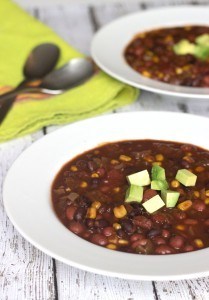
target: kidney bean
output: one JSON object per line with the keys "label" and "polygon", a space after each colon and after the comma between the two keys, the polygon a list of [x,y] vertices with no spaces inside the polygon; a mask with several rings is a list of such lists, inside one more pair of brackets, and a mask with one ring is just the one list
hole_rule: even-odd
{"label": "kidney bean", "polygon": [[138,240],[132,243],[131,246],[133,249],[134,249],[139,246],[145,246],[148,240],[149,239],[142,239]]}
{"label": "kidney bean", "polygon": [[107,177],[110,181],[115,183],[116,182],[121,182],[119,181],[124,180],[122,172],[118,171],[120,170],[113,169],[109,171],[107,175]]}
{"label": "kidney bean", "polygon": [[68,219],[69,220],[73,220],[75,212],[77,209],[77,207],[73,206],[69,206],[66,210],[66,216]]}
{"label": "kidney bean", "polygon": [[198,221],[195,219],[185,219],[184,222],[185,224],[190,225],[194,225],[198,224]]}
{"label": "kidney bean", "polygon": [[151,240],[157,245],[166,244],[165,238],[164,240],[162,237],[155,237]]}
{"label": "kidney bean", "polygon": [[85,227],[80,223],[75,221],[71,221],[69,225],[69,229],[74,233],[77,234],[81,234],[85,229]]}
{"label": "kidney bean", "polygon": [[122,228],[125,232],[130,234],[134,232],[135,231],[135,227],[131,220],[127,219],[122,219],[120,223]]}
{"label": "kidney bean", "polygon": [[161,233],[161,229],[153,229],[149,231],[147,235],[148,238],[152,238],[160,235]]}
{"label": "kidney bean", "polygon": [[102,232],[104,232],[102,233],[106,236],[110,236],[114,234],[115,232],[114,228],[109,226],[110,227],[105,227]]}
{"label": "kidney bean", "polygon": [[99,176],[100,177],[104,177],[106,172],[104,168],[99,168],[97,171],[97,173]]}
{"label": "kidney bean", "polygon": [[160,245],[155,249],[155,253],[158,254],[164,255],[167,254],[174,254],[175,252],[172,248],[166,245]]}
{"label": "kidney bean", "polygon": [[143,197],[143,202],[144,202],[148,200],[156,195],[157,195],[157,191],[156,190],[148,189],[145,191],[144,190]]}
{"label": "kidney bean", "polygon": [[192,208],[198,211],[204,211],[206,207],[205,203],[203,201],[199,200],[195,200],[192,205]]}
{"label": "kidney bean", "polygon": [[194,247],[191,245],[185,245],[183,249],[184,252],[189,252],[194,250]]}
{"label": "kidney bean", "polygon": [[137,216],[133,218],[133,223],[137,226],[141,227],[147,230],[150,230],[152,228],[153,224],[151,220],[143,216]]}
{"label": "kidney bean", "polygon": [[155,223],[162,224],[167,223],[168,221],[168,219],[166,215],[162,213],[156,213],[152,215],[152,219]]}
{"label": "kidney bean", "polygon": [[98,245],[103,246],[107,245],[108,241],[108,239],[102,234],[97,233],[99,234],[94,234],[91,239],[91,242]]}
{"label": "kidney bean", "polygon": [[185,212],[181,211],[177,211],[175,212],[174,213],[174,217],[179,220],[187,219],[186,218],[187,216]]}
{"label": "kidney bean", "polygon": [[204,224],[207,226],[209,226],[209,219],[205,220]]}
{"label": "kidney bean", "polygon": [[98,219],[100,220],[95,220],[95,226],[101,228],[103,228],[109,226],[109,222],[107,220],[103,219]]}
{"label": "kidney bean", "polygon": [[137,234],[133,234],[130,238],[130,242],[134,242],[141,239],[144,239],[146,237],[142,234],[136,233]]}
{"label": "kidney bean", "polygon": [[172,236],[169,242],[170,246],[171,246],[176,249],[180,249],[184,246],[185,240],[182,236],[179,236],[177,235],[173,237]]}
{"label": "kidney bean", "polygon": [[81,207],[77,208],[77,209],[74,214],[74,220],[77,221],[82,221],[84,218],[86,214],[86,210],[87,211],[84,207]]}
{"label": "kidney bean", "polygon": [[170,233],[168,230],[164,229],[163,228],[161,235],[163,236],[161,237],[168,238],[169,238],[171,234]]}

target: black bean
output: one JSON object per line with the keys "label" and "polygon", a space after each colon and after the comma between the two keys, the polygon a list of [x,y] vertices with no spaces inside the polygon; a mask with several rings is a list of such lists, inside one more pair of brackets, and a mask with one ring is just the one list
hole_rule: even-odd
{"label": "black bean", "polygon": [[123,229],[118,229],[117,231],[117,235],[121,238],[125,239],[127,236],[125,232],[126,231],[121,230]]}
{"label": "black bean", "polygon": [[101,228],[108,227],[109,226],[109,222],[108,221],[104,219],[99,219],[101,220],[95,220],[95,226]]}
{"label": "black bean", "polygon": [[84,218],[86,214],[86,210],[87,211],[84,207],[81,207],[77,208],[77,209],[74,214],[74,220],[77,221],[82,221]]}
{"label": "black bean", "polygon": [[127,233],[133,233],[135,230],[134,226],[131,220],[127,219],[122,219],[120,223],[123,230]]}
{"label": "black bean", "polygon": [[151,237],[159,236],[161,233],[161,229],[153,229],[149,231],[147,235],[148,238],[153,238]]}

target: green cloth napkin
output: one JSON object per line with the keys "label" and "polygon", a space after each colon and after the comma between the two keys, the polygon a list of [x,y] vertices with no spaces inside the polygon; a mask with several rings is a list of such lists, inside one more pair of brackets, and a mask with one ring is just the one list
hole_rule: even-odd
{"label": "green cloth napkin", "polygon": [[[0,127],[0,142],[4,141],[31,133],[45,126],[59,124],[64,124],[103,113],[131,103],[138,97],[138,90],[120,82],[110,77],[101,71],[84,84],[78,87],[72,89],[59,96],[52,96],[42,99],[34,99],[34,96],[27,95],[28,99],[16,102],[4,121]],[[32,48],[41,43],[46,42],[53,42],[60,46],[61,52],[61,56],[58,65],[58,67],[75,57],[84,56],[60,38],[49,28],[28,14],[15,4],[8,0],[1,0],[0,11],[0,73],[0,91],[3,91],[5,87],[14,87],[23,80],[22,69],[25,61]]]}

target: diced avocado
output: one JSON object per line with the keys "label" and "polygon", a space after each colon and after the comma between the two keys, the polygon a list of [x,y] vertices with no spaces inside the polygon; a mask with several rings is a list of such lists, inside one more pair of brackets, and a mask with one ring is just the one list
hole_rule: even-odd
{"label": "diced avocado", "polygon": [[173,46],[173,51],[174,49],[175,54],[179,55],[194,54],[195,46],[195,44],[191,43],[187,40],[185,39],[183,39],[178,42],[178,43]]}
{"label": "diced avocado", "polygon": [[209,48],[209,34],[203,34],[199,36],[195,39],[195,42],[199,45],[208,46]]}
{"label": "diced avocado", "polygon": [[180,194],[179,192],[168,190],[162,190],[161,192],[161,196],[164,201],[166,205],[166,207],[175,207],[176,204],[179,198]]}
{"label": "diced avocado", "polygon": [[151,174],[152,180],[165,180],[166,178],[165,173],[165,169],[157,165],[155,165],[152,167]]}
{"label": "diced avocado", "polygon": [[185,186],[195,186],[197,178],[197,176],[191,172],[186,169],[179,169],[177,173],[175,178],[181,183]]}
{"label": "diced avocado", "polygon": [[146,210],[147,212],[152,213],[156,211],[165,205],[164,201],[163,201],[159,195],[157,195],[153,197],[142,204],[142,205]]}
{"label": "diced avocado", "polygon": [[142,201],[143,195],[143,187],[135,185],[131,185],[128,189],[126,193],[125,200],[125,202],[133,202],[133,201],[141,203],[140,202]]}
{"label": "diced avocado", "polygon": [[209,45],[196,45],[195,49],[194,54],[197,58],[204,60],[209,56]]}
{"label": "diced avocado", "polygon": [[152,180],[151,183],[151,189],[156,190],[164,190],[168,189],[169,186],[166,180]]}
{"label": "diced avocado", "polygon": [[138,172],[127,176],[127,181],[128,179],[129,184],[134,185],[142,186],[146,186],[150,184],[150,178],[149,174],[147,170],[143,170],[143,171]]}

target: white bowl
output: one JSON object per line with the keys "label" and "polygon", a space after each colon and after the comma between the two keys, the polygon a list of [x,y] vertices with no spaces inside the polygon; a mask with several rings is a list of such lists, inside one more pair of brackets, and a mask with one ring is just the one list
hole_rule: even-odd
{"label": "white bowl", "polygon": [[200,88],[179,86],[165,83],[144,77],[130,67],[124,59],[124,51],[126,47],[136,34],[147,31],[164,27],[175,27],[187,25],[204,25],[209,26],[209,6],[179,6],[173,7],[160,8],[132,14],[128,15],[110,23],[97,32],[92,42],[91,53],[98,66],[110,75],[121,81],[142,89],[158,93],[192,98],[209,99],[209,88]]}
{"label": "white bowl", "polygon": [[96,273],[130,279],[143,280],[165,280],[190,278],[209,275],[209,248],[188,253],[169,255],[144,255],[125,253],[109,250],[86,241],[69,231],[57,218],[52,207],[50,192],[53,179],[63,165],[75,156],[104,142],[132,139],[150,139],[169,140],[195,144],[205,148],[209,149],[209,140],[205,133],[209,132],[209,119],[192,115],[187,115],[179,113],[161,112],[137,112],[135,113],[125,113],[103,116],[82,121],[64,127],[46,136],[35,143],[19,156],[12,166],[7,175],[4,183],[3,196],[5,209],[11,221],[20,233],[35,246],[49,255],[67,264]]}

